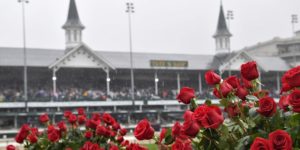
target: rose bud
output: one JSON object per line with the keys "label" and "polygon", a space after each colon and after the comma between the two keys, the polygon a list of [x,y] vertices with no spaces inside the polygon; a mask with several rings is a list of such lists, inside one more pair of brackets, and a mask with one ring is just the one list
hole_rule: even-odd
{"label": "rose bud", "polygon": [[8,145],[6,148],[6,150],[16,150],[16,147],[13,145]]}
{"label": "rose bud", "polygon": [[300,90],[296,89],[297,90],[293,90],[292,92],[288,97],[289,104],[292,106],[292,111],[295,112],[300,113]]}
{"label": "rose bud", "polygon": [[159,139],[160,144],[165,137],[167,130],[166,128],[162,128]]}
{"label": "rose bud", "polygon": [[86,117],[84,115],[80,115],[78,118],[78,123],[80,124],[84,124],[86,120]]}
{"label": "rose bud", "polygon": [[134,136],[139,140],[149,140],[153,138],[154,134],[154,130],[147,119],[144,119],[140,121],[137,125],[134,131]]}
{"label": "rose bud", "polygon": [[217,106],[213,105],[209,106],[205,105],[200,105],[202,106],[197,107],[195,111],[194,112],[194,118],[202,127],[206,128],[210,128],[215,129],[219,127],[223,122],[224,121],[224,117],[223,117],[221,109]]}
{"label": "rose bud", "polygon": [[101,120],[101,115],[98,113],[93,113],[92,118],[92,120],[99,121],[97,120]]}
{"label": "rose bud", "polygon": [[180,135],[181,130],[181,126],[179,122],[177,122],[179,121],[175,122],[174,126],[172,128],[172,137],[175,137]]}
{"label": "rose bud", "polygon": [[218,88],[214,88],[213,91],[214,96],[218,98],[222,98],[218,90],[216,89]]}
{"label": "rose bud", "polygon": [[191,111],[186,111],[184,115],[184,122],[182,128],[181,128],[184,134],[190,137],[195,138],[198,133],[200,129],[200,128],[199,124],[195,121],[194,120],[193,112]]}
{"label": "rose bud", "polygon": [[118,130],[120,129],[120,124],[117,122],[115,122],[112,126],[113,130],[117,131]]}
{"label": "rose bud", "polygon": [[190,141],[188,140],[175,139],[177,140],[175,142],[172,146],[172,150],[192,150],[192,146]]}
{"label": "rose bud", "polygon": [[109,125],[111,125],[115,123],[116,122],[114,118],[109,114],[108,113],[104,113],[102,117],[103,121]]}
{"label": "rose bud", "polygon": [[220,83],[221,79],[221,77],[217,74],[214,72],[210,70],[211,71],[207,71],[205,74],[205,79],[207,84],[210,85],[215,85]]}
{"label": "rose bud", "polygon": [[47,123],[49,120],[48,114],[46,113],[42,115],[40,115],[39,120],[41,123]]}
{"label": "rose bud", "polygon": [[128,131],[124,128],[122,128],[123,129],[120,129],[119,133],[121,134],[119,135],[125,136],[127,132]]}
{"label": "rose bud", "polygon": [[239,87],[240,86],[240,82],[238,78],[235,76],[231,76],[226,79],[224,80],[229,84],[235,89]]}
{"label": "rose bud", "polygon": [[288,96],[281,96],[278,104],[281,110],[282,109],[284,111],[288,111],[289,102],[288,101]]}
{"label": "rose bud", "polygon": [[66,122],[60,121],[61,122],[57,123],[57,127],[59,128],[60,132],[64,132],[67,131],[67,127],[65,123]]}
{"label": "rose bud", "polygon": [[65,118],[69,118],[69,117],[72,113],[72,112],[67,110],[67,111],[64,112],[64,116]]}
{"label": "rose bud", "polygon": [[285,80],[285,82],[289,84],[291,88],[300,87],[300,66],[298,66],[296,67],[291,69],[284,74]]}
{"label": "rose bud", "polygon": [[90,139],[93,135],[94,134],[90,131],[86,131],[84,135],[86,137],[84,138]]}
{"label": "rose bud", "polygon": [[60,135],[58,131],[56,130],[51,131],[53,132],[48,133],[48,140],[52,142],[56,142],[59,141],[60,137]]}
{"label": "rose bud", "polygon": [[260,149],[265,150],[271,150],[271,146],[269,140],[263,138],[257,137],[256,137],[252,144],[250,148],[250,150],[262,150]]}
{"label": "rose bud", "polygon": [[37,142],[38,140],[38,139],[37,135],[30,133],[32,134],[29,134],[27,138],[30,143],[33,144]]}
{"label": "rose bud", "polygon": [[85,115],[85,111],[84,108],[79,108],[77,109],[78,115]]}
{"label": "rose bud", "polygon": [[225,112],[227,112],[229,117],[232,118],[238,116],[240,114],[240,110],[238,106],[237,105],[239,104],[232,104],[228,105],[225,109],[224,108]]}
{"label": "rose bud", "polygon": [[76,123],[77,119],[76,115],[72,114],[71,114],[68,119],[69,123],[73,124]]}
{"label": "rose bud", "polygon": [[244,87],[247,87],[245,88],[249,89],[253,88],[253,86],[251,82],[251,81],[246,80],[248,79],[242,78],[242,80]]}
{"label": "rose bud", "polygon": [[233,91],[233,90],[232,86],[225,81],[223,81],[220,85],[220,90],[223,97],[227,97],[228,94]]}
{"label": "rose bud", "polygon": [[259,99],[259,109],[257,109],[257,112],[266,117],[270,117],[273,116],[274,113],[275,115],[276,111],[276,105],[277,107],[276,103],[273,98],[269,97],[266,97]]}
{"label": "rose bud", "polygon": [[277,130],[269,134],[269,140],[271,144],[271,148],[280,150],[292,150],[293,148],[292,149],[293,142],[291,137],[286,131],[282,130]]}
{"label": "rose bud", "polygon": [[25,140],[29,133],[30,129],[29,125],[25,124],[23,124],[18,134],[16,135],[15,140],[16,142],[22,144],[24,140]]}
{"label": "rose bud", "polygon": [[123,136],[118,136],[116,140],[120,143],[122,143],[124,140]]}
{"label": "rose bud", "polygon": [[194,89],[188,87],[184,87],[179,91],[181,92],[177,95],[177,99],[180,103],[181,102],[185,104],[189,104],[191,100],[191,99],[195,98],[195,93]]}
{"label": "rose bud", "polygon": [[257,66],[255,61],[251,61],[241,65],[241,73],[243,77],[244,78],[249,81],[251,81],[258,78],[259,76],[258,69],[257,71]]}
{"label": "rose bud", "polygon": [[242,100],[246,100],[246,96],[248,95],[248,92],[246,88],[242,87],[238,87],[237,91],[236,91],[235,95],[241,99]]}
{"label": "rose bud", "polygon": [[102,135],[102,136],[106,135],[106,131],[107,129],[103,126],[99,125],[98,127],[97,125],[96,132],[97,135]]}

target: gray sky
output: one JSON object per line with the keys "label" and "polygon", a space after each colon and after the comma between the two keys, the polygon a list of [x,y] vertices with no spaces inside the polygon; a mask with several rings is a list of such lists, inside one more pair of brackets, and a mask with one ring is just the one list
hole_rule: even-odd
{"label": "gray sky", "polygon": [[[208,54],[213,54],[215,46],[212,36],[216,29],[220,0],[134,0],[136,14],[132,16],[133,32],[133,51],[138,52],[183,53]],[[271,39],[275,36],[284,37],[288,37],[292,35],[291,18],[291,14],[297,14],[300,16],[300,0],[223,0],[223,4],[225,11],[230,10],[234,10],[234,20],[230,22],[230,28],[233,35],[232,40],[232,45],[233,49],[240,49],[258,42]],[[87,27],[83,32],[83,41],[95,50],[122,51],[129,51],[128,36],[128,19],[125,10],[125,0],[76,0],[81,21]],[[30,0],[30,3],[26,5],[27,33],[27,43],[28,47],[41,48],[51,48],[62,49],[65,47],[64,42],[64,31],[60,28],[66,21],[69,0]],[[0,47],[22,47],[21,5],[16,0],[0,0]]]}

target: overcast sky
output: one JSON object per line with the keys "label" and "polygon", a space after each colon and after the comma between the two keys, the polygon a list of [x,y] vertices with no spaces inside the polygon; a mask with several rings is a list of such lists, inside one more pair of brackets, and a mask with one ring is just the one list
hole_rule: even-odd
{"label": "overcast sky", "polygon": [[[138,52],[182,53],[211,54],[215,52],[215,44],[212,36],[216,30],[217,20],[219,12],[220,0],[134,0],[135,12],[132,17],[133,51]],[[233,10],[234,14],[234,20],[230,22],[230,29],[233,36],[231,40],[233,49],[240,49],[246,46],[252,45],[260,41],[269,40],[276,36],[283,37],[288,37],[292,35],[291,18],[291,14],[296,14],[300,15],[300,0],[223,0],[224,11]],[[119,51],[129,51],[128,32],[128,19],[125,10],[125,0],[76,0],[81,21],[87,27],[83,32],[83,41],[94,50]],[[67,15],[69,0],[30,0],[30,3],[26,5],[27,45],[34,48],[46,48],[65,49],[64,32],[60,27],[65,23]],[[15,0],[0,0],[0,47],[22,47],[21,5]],[[299,29],[297,24],[295,29]]]}

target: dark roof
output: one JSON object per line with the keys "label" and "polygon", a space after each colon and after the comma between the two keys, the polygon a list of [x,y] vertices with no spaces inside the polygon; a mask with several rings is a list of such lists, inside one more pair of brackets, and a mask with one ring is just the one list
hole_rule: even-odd
{"label": "dark roof", "polygon": [[220,11],[218,21],[217,30],[215,34],[214,33],[214,37],[221,36],[232,36],[227,27],[227,26],[224,13],[222,3],[220,6]]}
{"label": "dark roof", "polygon": [[84,27],[80,20],[77,9],[76,5],[75,0],[70,0],[69,9],[67,20],[65,24],[63,26],[64,29],[71,27],[72,28],[79,28],[84,29]]}

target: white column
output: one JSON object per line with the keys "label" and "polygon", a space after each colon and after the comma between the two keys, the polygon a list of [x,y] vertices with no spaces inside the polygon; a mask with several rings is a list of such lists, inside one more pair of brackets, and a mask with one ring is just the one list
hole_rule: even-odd
{"label": "white column", "polygon": [[179,94],[181,88],[180,83],[180,73],[177,73],[177,90]]}
{"label": "white column", "polygon": [[277,73],[276,79],[277,81],[277,91],[280,92],[280,85],[281,87],[280,82],[280,76],[278,71]]}
{"label": "white column", "polygon": [[159,80],[157,76],[157,72],[155,71],[154,77],[155,87],[155,95],[158,95],[158,84]]}
{"label": "white column", "polygon": [[200,71],[198,76],[199,86],[199,94],[203,93],[202,92],[202,78],[201,73]]}
{"label": "white column", "polygon": [[109,96],[110,90],[110,81],[111,81],[109,73],[109,69],[107,69],[106,72],[107,76],[106,80],[106,84],[107,88],[106,86],[107,92],[107,96]]}
{"label": "white column", "polygon": [[53,74],[52,78],[53,84],[53,96],[56,96],[57,89],[56,84],[57,77],[56,76],[56,69],[53,69]]}

